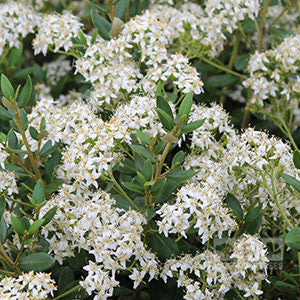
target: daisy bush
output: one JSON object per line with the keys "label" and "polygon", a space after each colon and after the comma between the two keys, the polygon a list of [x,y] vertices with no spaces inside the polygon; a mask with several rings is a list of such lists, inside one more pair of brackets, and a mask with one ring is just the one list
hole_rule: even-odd
{"label": "daisy bush", "polygon": [[297,0],[282,1],[278,0],[208,0],[204,1],[164,0],[22,1],[9,0],[0,2],[0,292],[0,299],[54,300],[59,299],[129,300],[140,299],[187,300],[210,299],[295,299],[299,296],[300,280],[300,128],[300,6]]}

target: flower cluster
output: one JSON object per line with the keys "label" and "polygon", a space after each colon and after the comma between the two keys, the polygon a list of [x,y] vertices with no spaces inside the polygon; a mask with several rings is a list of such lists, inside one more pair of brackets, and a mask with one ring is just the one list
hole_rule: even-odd
{"label": "flower cluster", "polygon": [[[248,67],[248,71],[250,72],[250,77],[244,81],[244,86],[252,91],[252,96],[251,101],[256,107],[267,114],[272,113],[276,115],[289,111],[294,112],[299,115],[300,80],[300,78],[297,74],[299,73],[300,58],[300,35],[296,35],[294,36],[288,37],[279,45],[275,48],[261,53],[257,52],[251,56]],[[299,124],[299,117],[296,118],[295,123]]]}
{"label": "flower cluster", "polygon": [[54,86],[60,81],[62,77],[68,73],[72,68],[69,60],[66,60],[63,56],[59,56],[55,61],[49,63],[45,63],[43,66],[43,70],[46,72],[46,76],[48,85],[53,86]]}
{"label": "flower cluster", "polygon": [[1,33],[0,42],[0,56],[5,48],[6,47],[10,48],[14,47],[18,48],[20,45],[20,40],[26,36],[30,33],[34,33],[36,27],[40,25],[41,19],[41,15],[35,12],[33,8],[29,5],[21,3],[18,1],[8,1],[8,2],[0,4],[0,29]]}
{"label": "flower cluster", "polygon": [[231,0],[225,2],[221,0],[210,0],[206,2],[204,10],[199,6],[191,4],[185,4],[182,6],[185,16],[183,18],[187,31],[183,34],[178,42],[181,50],[192,56],[193,50],[190,46],[194,46],[197,52],[197,56],[208,55],[214,57],[221,53],[224,49],[224,45],[227,41],[226,34],[231,33],[238,28],[239,22],[243,21],[247,18],[253,19],[258,15],[259,7],[259,1],[255,0],[249,0],[245,1],[239,0]]}
{"label": "flower cluster", "polygon": [[163,232],[167,236],[173,233],[179,233],[185,237],[187,229],[191,229],[190,224],[195,228],[198,229],[198,234],[204,244],[216,235],[220,238],[225,230],[229,234],[236,228],[237,224],[231,217],[228,208],[224,206],[222,194],[218,194],[209,184],[203,184],[199,183],[195,184],[191,183],[182,187],[177,194],[176,202],[173,204],[165,204],[156,212],[161,216],[162,220],[157,222],[159,228],[159,232]]}
{"label": "flower cluster", "polygon": [[[104,122],[94,114],[89,105],[75,101],[68,107],[55,105],[52,99],[46,98],[39,102],[34,108],[31,115],[32,121],[32,125],[38,127],[43,117],[46,119],[46,128],[49,138],[53,144],[60,141],[64,146],[62,163],[57,171],[57,175],[65,180],[70,182],[74,179],[87,186],[91,185],[98,186],[97,180],[104,172],[110,168],[110,163],[114,160],[119,160],[122,156],[113,150],[119,140],[130,138],[126,130],[118,127],[112,122]],[[37,149],[38,143],[28,135],[28,139],[33,151]]]}
{"label": "flower cluster", "polygon": [[118,283],[115,277],[118,271],[127,269],[129,260],[136,261],[130,277],[134,282],[135,288],[140,283],[148,272],[150,276],[150,280],[159,273],[155,255],[146,249],[142,240],[143,226],[146,222],[145,218],[139,213],[134,210],[127,211],[115,207],[115,200],[106,192],[99,190],[93,193],[88,188],[84,188],[78,183],[71,185],[63,185],[58,195],[50,199],[42,210],[46,212],[50,208],[56,205],[58,209],[53,221],[43,228],[43,234],[47,237],[49,232],[54,232],[54,235],[48,239],[51,251],[53,251],[56,259],[62,264],[63,258],[73,256],[76,250],[84,249],[94,256],[95,262],[90,261],[84,269],[88,271],[88,275],[80,284],[90,293],[94,290],[97,295],[95,299],[105,299],[112,294],[113,289]]}
{"label": "flower cluster", "polygon": [[[300,178],[299,171],[293,166],[293,155],[290,146],[282,141],[274,137],[270,137],[265,133],[249,128],[242,134],[237,134],[231,127],[228,122],[228,117],[224,111],[219,107],[206,108],[202,106],[202,114],[197,116],[200,119],[206,116],[207,118],[202,126],[193,133],[192,142],[192,153],[185,160],[185,167],[188,169],[193,169],[198,171],[197,175],[192,179],[194,183],[201,180],[201,184],[210,186],[215,193],[220,193],[224,199],[229,192],[235,195],[241,200],[242,204],[247,206],[253,204],[253,199],[257,204],[261,203],[266,212],[264,215],[264,223],[269,218],[273,221],[278,219],[280,215],[278,208],[275,203],[274,196],[268,189],[268,186],[276,185],[278,192],[276,196],[286,214],[290,215],[289,210],[299,210],[299,201],[292,191],[288,188],[284,180],[280,178],[279,174],[283,171],[298,179]],[[214,118],[210,118],[209,115],[214,116]],[[275,183],[273,178],[277,178]]]}
{"label": "flower cluster", "polygon": [[[255,296],[263,293],[259,288],[259,283],[266,278],[266,273],[268,260],[266,256],[266,250],[264,244],[255,237],[250,235],[245,234],[243,237],[235,241],[230,257],[227,261],[223,259],[221,255],[226,253],[214,253],[208,250],[193,256],[189,254],[184,256],[179,259],[170,259],[165,262],[161,274],[162,279],[166,282],[168,277],[177,279],[178,287],[184,287],[186,291],[184,298],[188,300],[203,299],[224,299],[224,295],[233,287],[246,292],[243,297]],[[230,259],[234,259],[234,262],[229,262]]]}
{"label": "flower cluster", "polygon": [[34,55],[41,53],[42,52],[45,56],[49,47],[55,52],[59,51],[62,47],[66,52],[73,46],[72,38],[77,37],[79,34],[80,28],[84,25],[79,22],[78,18],[66,10],[62,15],[55,13],[47,15],[44,15],[39,26],[38,32],[33,42]]}
{"label": "flower cluster", "polygon": [[[190,66],[188,60],[181,55],[170,55],[167,50],[168,47],[175,38],[179,37],[178,29],[181,30],[178,26],[178,20],[180,20],[183,13],[174,8],[156,6],[151,10],[147,10],[141,15],[135,17],[125,24],[123,29],[117,38],[106,41],[100,39],[94,44],[88,47],[83,57],[76,61],[76,71],[82,74],[86,80],[91,82],[94,89],[90,96],[90,100],[95,108],[105,105],[116,105],[117,99],[125,101],[128,100],[130,94],[141,88],[153,96],[155,88],[155,83],[168,79],[172,80],[175,87],[186,93],[190,91],[197,93],[201,93],[203,84],[196,69]],[[146,68],[146,77],[140,72],[141,64],[144,64]],[[168,10],[164,13],[160,9]],[[170,16],[167,18],[162,18],[162,16]]]}
{"label": "flower cluster", "polygon": [[44,273],[36,273],[32,272],[22,274],[16,278],[11,277],[7,277],[3,278],[0,282],[0,295],[1,299],[6,300],[15,300],[19,299],[36,300],[47,300],[50,293],[53,297],[53,293],[57,288],[54,281],[50,276],[52,274]]}
{"label": "flower cluster", "polygon": [[0,191],[1,193],[5,192],[9,195],[12,195],[13,193],[17,193],[17,186],[14,172],[5,170],[5,160],[9,155],[3,148],[3,146],[0,142]]}

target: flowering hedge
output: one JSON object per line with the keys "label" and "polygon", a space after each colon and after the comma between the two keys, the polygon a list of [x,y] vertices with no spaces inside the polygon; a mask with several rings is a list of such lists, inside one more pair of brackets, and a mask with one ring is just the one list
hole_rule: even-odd
{"label": "flowering hedge", "polygon": [[19,1],[8,0],[0,2],[0,85],[1,89],[0,130],[0,299],[164,299],[295,299],[299,296],[300,276],[300,154],[299,150],[300,94],[300,7],[298,1],[259,0],[155,1],[138,0],[76,1],[63,0]]}

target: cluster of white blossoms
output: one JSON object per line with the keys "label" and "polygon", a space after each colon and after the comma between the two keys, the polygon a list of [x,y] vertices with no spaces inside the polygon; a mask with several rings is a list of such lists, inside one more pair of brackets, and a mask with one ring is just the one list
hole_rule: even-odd
{"label": "cluster of white blossoms", "polygon": [[58,262],[62,263],[65,257],[74,256],[74,252],[83,249],[87,251],[94,256],[94,261],[90,261],[88,265],[84,268],[88,273],[87,277],[79,283],[83,286],[90,295],[93,291],[96,295],[94,299],[105,299],[112,295],[113,288],[119,284],[115,277],[118,271],[127,269],[132,263],[132,275],[128,276],[134,281],[134,287],[138,286],[148,272],[150,276],[149,281],[158,274],[158,263],[155,255],[147,250],[142,240],[143,227],[146,223],[146,219],[138,212],[134,210],[127,211],[115,207],[115,201],[107,192],[99,190],[92,192],[87,188],[83,188],[79,182],[72,185],[63,185],[57,196],[52,197],[42,209],[43,213],[56,205],[58,208],[53,220],[42,229],[42,233],[47,237],[49,232],[54,232],[53,236],[48,239],[50,248]]}
{"label": "cluster of white blossoms", "polygon": [[5,192],[9,195],[11,195],[18,192],[17,187],[15,176],[14,172],[5,170],[5,161],[6,159],[9,155],[4,149],[2,144],[0,142],[0,193],[4,193]]}
{"label": "cluster of white blossoms", "polygon": [[[134,96],[128,104],[122,104],[117,107],[112,117],[110,122],[114,123],[117,126],[121,126],[123,132],[127,131],[128,133],[133,132],[137,129],[141,130],[145,133],[151,138],[155,137],[159,134],[161,136],[166,133],[158,117],[156,110],[156,100],[148,96]],[[170,102],[170,107],[175,111],[174,105]],[[129,135],[125,138],[129,141]]]}
{"label": "cluster of white blossoms", "polygon": [[259,0],[249,0],[245,1],[241,0],[231,0],[225,2],[221,0],[209,0],[205,2],[205,7],[204,9],[199,5],[191,3],[184,3],[180,9],[181,13],[181,18],[175,19],[175,31],[179,27],[179,34],[187,30],[188,34],[181,35],[180,47],[185,52],[193,52],[193,49],[189,49],[192,45],[197,47],[197,55],[207,55],[214,57],[221,53],[227,40],[226,34],[231,33],[238,28],[238,22],[244,21],[247,18],[253,19],[258,16],[259,8]]}
{"label": "cluster of white blossoms", "polygon": [[[121,159],[122,155],[114,150],[120,141],[129,141],[130,137],[126,129],[113,122],[105,122],[94,114],[89,105],[84,103],[75,101],[69,106],[57,106],[51,98],[45,98],[37,103],[30,116],[32,121],[31,125],[36,128],[39,128],[41,120],[44,116],[46,123],[46,129],[48,133],[48,138],[40,145],[43,146],[49,138],[52,143],[61,142],[64,147],[62,151],[62,163],[57,171],[57,175],[65,180],[70,182],[75,179],[77,181],[87,186],[92,185],[98,188],[97,179],[109,169],[112,161]],[[33,152],[37,149],[38,145],[37,141],[31,138],[28,132],[27,137]]]}
{"label": "cluster of white blossoms", "polygon": [[168,277],[177,279],[178,287],[184,287],[186,292],[184,299],[188,300],[209,299],[224,299],[224,295],[233,287],[245,292],[244,297],[256,296],[263,293],[259,288],[259,283],[266,278],[267,265],[268,261],[266,254],[266,249],[263,243],[254,236],[244,234],[243,237],[235,241],[231,254],[227,260],[228,253],[214,253],[208,250],[193,256],[188,254],[178,259],[173,258],[166,261],[160,274],[166,283]]}
{"label": "cluster of white blossoms", "polygon": [[31,272],[20,275],[16,278],[11,277],[7,277],[3,278],[0,282],[0,295],[1,299],[6,300],[17,300],[21,299],[32,300],[44,300],[48,299],[49,294],[53,296],[53,292],[58,288],[55,286],[55,282],[50,276],[51,274],[39,272],[40,273],[35,273],[31,271]]}
{"label": "cluster of white blossoms", "polygon": [[[228,115],[218,105],[207,109],[204,106],[199,109],[199,115],[194,117],[201,119],[206,116],[205,123],[192,134],[192,153],[186,157],[184,164],[185,168],[197,170],[199,172],[190,180],[196,183],[201,181],[201,185],[205,186],[208,190],[220,195],[221,199],[225,199],[227,194],[231,193],[237,197],[245,208],[248,209],[249,205],[262,204],[263,213],[263,222],[273,222],[279,219],[281,214],[267,186],[272,186],[272,179],[277,189],[276,196],[285,213],[289,216],[295,208],[300,213],[300,203],[295,191],[289,189],[286,183],[280,176],[281,171],[286,173],[300,180],[300,173],[293,164],[293,153],[291,147],[278,138],[270,137],[264,132],[256,131],[250,127],[241,134],[237,134],[232,128],[228,121]],[[208,116],[214,116],[214,119]],[[204,139],[205,135],[209,137]]]}
{"label": "cluster of white blossoms", "polygon": [[63,56],[59,56],[58,58],[53,61],[49,63],[45,63],[43,66],[43,71],[45,71],[46,72],[47,84],[51,86],[55,86],[61,79],[64,76],[70,71],[72,70],[71,64],[69,60],[65,59]]}
{"label": "cluster of white blossoms", "polygon": [[5,3],[0,3],[0,30],[1,34],[0,39],[0,56],[5,48],[6,47],[10,48],[14,47],[18,48],[20,44],[20,40],[24,38],[30,33],[34,33],[36,27],[40,25],[41,19],[41,15],[35,12],[33,8],[25,3],[21,3],[18,1],[12,1],[12,0]]}
{"label": "cluster of white blossoms", "polygon": [[250,73],[250,77],[243,82],[244,86],[252,91],[252,95],[251,102],[255,104],[259,107],[263,107],[269,112],[277,114],[287,110],[296,113],[297,117],[296,124],[300,122],[299,113],[300,83],[299,69],[300,63],[300,35],[296,35],[288,37],[280,44],[276,48],[260,53],[257,52],[251,56],[247,69]]}
{"label": "cluster of white blossoms", "polygon": [[100,107],[104,104],[115,104],[121,100],[125,101],[128,100],[128,96],[137,89],[137,80],[143,77],[139,70],[137,63],[133,61],[129,52],[132,46],[124,37],[117,38],[119,39],[107,41],[99,38],[97,42],[89,47],[87,49],[85,53],[80,59],[76,60],[76,72],[78,72],[84,76],[85,80],[91,82],[93,86],[93,90],[90,96],[90,101],[95,108]]}
{"label": "cluster of white blossoms", "polygon": [[157,212],[160,216],[161,220],[157,222],[159,232],[163,232],[166,237],[170,234],[178,233],[186,237],[186,231],[192,226],[198,230],[198,234],[203,244],[204,244],[215,236],[222,237],[223,232],[228,232],[229,236],[233,230],[237,229],[237,224],[231,216],[229,210],[224,203],[222,194],[214,190],[209,184],[193,183],[183,186],[177,193],[175,204],[169,204],[165,203]]}
{"label": "cluster of white blossoms", "polygon": [[78,37],[80,29],[83,25],[79,20],[77,16],[73,15],[68,11],[64,11],[61,15],[57,13],[47,14],[43,15],[43,17],[40,23],[38,32],[33,41],[33,47],[35,55],[42,52],[46,56],[49,46],[54,53],[63,48],[66,52],[73,46],[72,38]]}
{"label": "cluster of white blossoms", "polygon": [[[151,10],[147,10],[141,15],[136,16],[124,24],[124,28],[119,34],[117,38],[106,41],[100,39],[94,44],[88,47],[83,57],[76,61],[76,71],[82,74],[86,80],[92,83],[94,89],[91,94],[90,100],[95,107],[100,107],[106,104],[115,105],[118,100],[127,101],[131,93],[141,89],[153,95],[155,90],[155,83],[168,79],[172,80],[176,88],[186,93],[192,91],[196,93],[201,93],[203,84],[198,73],[195,68],[190,66],[188,60],[181,55],[173,55],[168,53],[167,49],[174,39],[179,37],[179,30],[184,31],[183,24],[181,20],[181,30],[178,21],[184,13],[176,9],[166,6],[154,6]],[[142,64],[144,64],[146,75],[144,76],[140,71]]]}

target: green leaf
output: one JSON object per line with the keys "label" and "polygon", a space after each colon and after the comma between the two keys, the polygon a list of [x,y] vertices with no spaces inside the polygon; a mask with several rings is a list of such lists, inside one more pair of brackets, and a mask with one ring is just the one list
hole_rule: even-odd
{"label": "green leaf", "polygon": [[60,164],[62,155],[60,151],[59,150],[55,150],[52,154],[50,158],[47,161],[45,167],[45,174],[47,181],[50,181],[53,173],[56,167]]}
{"label": "green leaf", "polygon": [[272,27],[269,29],[269,33],[270,33],[276,36],[281,39],[283,39],[288,36],[291,35],[293,35],[293,31],[289,29],[282,28],[278,28]]}
{"label": "green leaf", "polygon": [[0,107],[0,119],[5,120],[11,120],[12,118],[12,117],[8,110],[1,106]]}
{"label": "green leaf", "polygon": [[148,159],[144,162],[143,169],[143,174],[145,177],[146,181],[150,181],[152,177],[152,166],[151,161],[152,160]]}
{"label": "green leaf", "polygon": [[152,207],[147,206],[147,208],[146,206],[143,210],[142,208],[142,214],[143,214],[147,221],[149,221],[155,217],[156,216],[156,212],[154,208]]}
{"label": "green leaf", "polygon": [[300,227],[298,227],[288,232],[284,237],[284,243],[289,247],[298,251],[300,251]]}
{"label": "green leaf", "polygon": [[49,156],[47,155],[51,154],[57,149],[58,145],[57,143],[53,145],[52,144],[51,140],[47,141],[41,149],[39,154],[41,157],[45,156]]}
{"label": "green leaf", "polygon": [[124,18],[129,5],[129,1],[127,0],[119,0],[117,4],[115,5],[115,9],[114,13],[115,17],[117,17],[123,20],[124,22],[125,20]]}
{"label": "green leaf", "polygon": [[106,40],[110,40],[111,38],[109,34],[110,31],[112,26],[107,20],[100,15],[94,10],[92,10],[91,13],[91,18],[94,25],[98,30],[101,37]]}
{"label": "green leaf", "polygon": [[11,215],[11,222],[12,226],[16,233],[21,236],[22,235],[23,235],[25,229],[22,223],[19,218],[15,217],[16,216]]}
{"label": "green leaf", "polygon": [[1,76],[1,89],[3,96],[9,100],[13,98],[14,96],[14,89],[7,77],[3,74]]}
{"label": "green leaf", "polygon": [[79,32],[79,37],[81,42],[85,45],[87,45],[87,41],[86,38],[81,30]]}
{"label": "green leaf", "polygon": [[2,194],[0,197],[0,219],[1,219],[5,210],[6,206],[6,201],[4,196]]}
{"label": "green leaf", "polygon": [[162,82],[159,82],[157,85],[155,93],[155,94],[156,99],[158,95],[162,95]]}
{"label": "green leaf", "polygon": [[58,191],[61,185],[63,184],[64,180],[59,178],[56,178],[54,179],[46,186],[45,191],[45,195],[49,195],[53,193],[54,192]]}
{"label": "green leaf", "polygon": [[236,77],[232,75],[228,74],[224,75],[215,75],[208,78],[208,84],[213,87],[221,87],[231,85],[237,82],[238,81]]}
{"label": "green leaf", "polygon": [[67,285],[74,281],[75,279],[72,269],[69,267],[63,267],[59,275],[58,284],[59,291],[63,293],[66,289]]}
{"label": "green leaf", "polygon": [[133,191],[137,193],[144,194],[145,191],[144,188],[136,184],[129,182],[122,182],[122,185],[127,189]]}
{"label": "green leaf", "polygon": [[29,129],[30,134],[31,136],[34,140],[38,140],[38,132],[34,127],[30,126]]}
{"label": "green leaf", "polygon": [[174,157],[173,157],[172,161],[171,165],[172,163],[172,166],[176,164],[181,164],[183,162],[185,154],[184,151],[179,151],[179,153],[178,151]]}
{"label": "green leaf", "polygon": [[261,224],[262,217],[261,210],[261,205],[258,206],[249,210],[245,217],[244,224],[240,233],[241,234],[245,232],[246,232],[253,235],[253,234],[257,233]]}
{"label": "green leaf", "polygon": [[156,234],[156,233],[152,235],[151,235],[149,239],[150,245],[153,251],[156,252],[159,257],[163,259],[167,259],[171,257],[172,256],[176,256],[179,252],[178,244],[172,239],[161,234]]}
{"label": "green leaf", "polygon": [[20,94],[18,99],[19,101],[19,107],[22,108],[26,107],[30,99],[32,90],[32,82],[30,76],[28,76],[26,83],[23,88]]}
{"label": "green leaf", "polygon": [[40,131],[42,131],[46,129],[46,121],[44,117],[42,117],[40,124]]}
{"label": "green leaf", "polygon": [[137,172],[136,171],[137,175],[142,182],[145,183],[147,182],[147,180],[143,174],[144,173],[142,173],[138,171]]}
{"label": "green leaf", "polygon": [[272,285],[280,292],[290,296],[294,298],[291,299],[295,299],[297,298],[298,290],[297,286],[281,281],[274,281]]}
{"label": "green leaf", "polygon": [[192,105],[193,97],[193,93],[191,92],[189,92],[184,98],[182,101],[182,103],[180,105],[177,118],[180,119],[183,115],[187,115],[188,116],[190,112]]}
{"label": "green leaf", "polygon": [[8,140],[8,147],[11,149],[17,149],[18,144],[18,140],[16,135],[14,131],[12,130],[9,135]]}
{"label": "green leaf", "polygon": [[174,120],[174,119],[173,115],[172,110],[167,101],[163,96],[159,95],[158,95],[156,99],[156,104],[158,109],[159,108],[166,113]]}
{"label": "green leaf", "polygon": [[29,75],[33,73],[38,69],[39,69],[39,66],[38,65],[34,65],[34,66],[27,67],[20,70],[13,74],[13,78],[18,79],[16,80],[24,79]]}
{"label": "green leaf", "polygon": [[297,282],[292,275],[288,273],[283,270],[281,270],[281,271],[287,279],[289,281],[295,285],[297,286],[298,285]]}
{"label": "green leaf", "polygon": [[243,219],[243,211],[239,201],[238,200],[235,196],[229,193],[228,192],[226,199],[226,203],[228,208],[230,208],[238,223],[239,222]]}
{"label": "green leaf", "polygon": [[5,221],[3,217],[2,217],[0,221],[0,239],[2,243],[4,243],[6,239],[7,233],[7,226]]}
{"label": "green leaf", "polygon": [[42,218],[44,221],[43,225],[45,226],[46,225],[51,221],[55,214],[57,210],[57,206],[52,207]]}
{"label": "green leaf", "polygon": [[195,121],[193,122],[188,123],[188,124],[181,129],[181,132],[184,133],[188,133],[193,131],[202,126],[206,119],[205,117],[204,119]]}
{"label": "green leaf", "polygon": [[9,58],[9,65],[12,66],[18,66],[21,62],[22,57],[23,53],[23,44],[24,43],[20,42],[19,48],[13,47],[13,49],[11,51]]}
{"label": "green leaf", "polygon": [[30,235],[34,234],[43,224],[45,220],[44,219],[40,219],[31,224],[28,231]]}
{"label": "green leaf", "polygon": [[300,152],[297,150],[295,150],[293,156],[293,160],[294,164],[297,169],[300,169]]}
{"label": "green leaf", "polygon": [[287,174],[283,173],[281,173],[281,177],[295,189],[299,192],[300,192],[300,182],[295,178]]}
{"label": "green leaf", "polygon": [[143,157],[147,159],[149,158],[150,159],[152,163],[156,163],[156,160],[155,159],[149,151],[149,150],[142,146],[138,145],[130,145],[131,148],[137,153]]}
{"label": "green leaf", "polygon": [[100,12],[105,14],[109,13],[109,7],[107,5],[103,4],[98,4],[91,1],[88,1],[88,2],[92,7],[96,9]]}
{"label": "green leaf", "polygon": [[150,145],[151,143],[151,142],[148,136],[143,132],[137,129],[136,128],[136,133],[142,142],[143,143],[147,145]]}
{"label": "green leaf", "polygon": [[32,197],[34,200],[36,204],[38,204],[42,203],[45,199],[45,192],[43,182],[40,180],[38,180],[34,188],[33,192]]}
{"label": "green leaf", "polygon": [[34,253],[27,256],[21,258],[18,266],[21,270],[25,272],[34,271],[45,271],[52,267],[54,265],[55,261],[49,254],[42,252],[37,252],[39,253]]}
{"label": "green leaf", "polygon": [[237,71],[241,71],[247,68],[250,58],[251,54],[249,53],[242,55],[237,58],[234,63],[234,66]]}
{"label": "green leaf", "polygon": [[243,22],[242,27],[245,33],[253,33],[257,31],[257,29],[255,25],[254,21],[249,18],[245,18],[247,19]]}
{"label": "green leaf", "polygon": [[174,120],[169,116],[166,112],[159,108],[156,108],[158,116],[159,116],[160,121],[165,129],[168,131],[170,131],[174,128],[175,124]]}
{"label": "green leaf", "polygon": [[181,169],[179,170],[175,170],[173,171],[168,175],[167,176],[168,179],[179,184],[186,182],[189,179],[193,177],[197,174],[197,172],[192,170],[185,170]]}
{"label": "green leaf", "polygon": [[158,180],[157,180],[155,184],[151,187],[150,192],[153,195],[157,194],[165,185],[167,181],[167,178],[162,178]]}
{"label": "green leaf", "polygon": [[28,120],[27,115],[24,109],[22,108],[20,111],[20,116],[22,127],[22,129],[26,130],[28,126]]}

